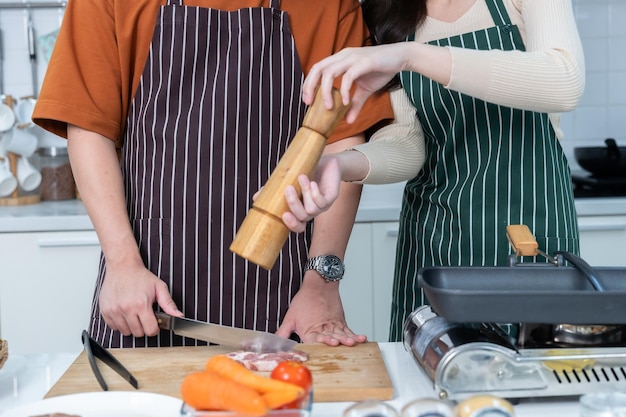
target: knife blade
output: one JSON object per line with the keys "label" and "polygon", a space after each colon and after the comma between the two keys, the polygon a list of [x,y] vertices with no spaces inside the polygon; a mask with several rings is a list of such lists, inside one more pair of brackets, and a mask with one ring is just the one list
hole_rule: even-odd
{"label": "knife blade", "polygon": [[258,352],[268,352],[291,351],[297,343],[296,341],[278,336],[271,333],[238,328],[203,322],[187,318],[182,318],[171,316],[161,312],[156,312],[155,314],[160,328],[173,331],[177,335],[196,339],[220,345],[233,346],[243,350]]}

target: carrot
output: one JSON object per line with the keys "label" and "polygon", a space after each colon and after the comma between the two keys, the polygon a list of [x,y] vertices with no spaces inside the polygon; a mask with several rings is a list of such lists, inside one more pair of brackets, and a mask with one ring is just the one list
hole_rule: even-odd
{"label": "carrot", "polygon": [[296,396],[297,392],[293,391],[284,391],[270,391],[263,394],[262,396],[268,408],[273,409],[278,409],[288,404],[293,403],[298,400],[303,396]]}
{"label": "carrot", "polygon": [[208,371],[201,371],[188,374],[183,381],[181,387],[181,395],[186,404],[198,410],[225,410],[232,411],[252,417],[259,417],[265,415],[269,410],[262,396],[254,390],[250,388],[237,383],[230,379]]}
{"label": "carrot", "polygon": [[273,391],[283,391],[297,398],[304,396],[305,390],[299,386],[284,381],[273,379],[259,375],[248,369],[241,363],[224,355],[217,355],[209,358],[205,366],[205,370],[214,372],[224,377],[229,378],[241,384],[253,389],[262,394]]}

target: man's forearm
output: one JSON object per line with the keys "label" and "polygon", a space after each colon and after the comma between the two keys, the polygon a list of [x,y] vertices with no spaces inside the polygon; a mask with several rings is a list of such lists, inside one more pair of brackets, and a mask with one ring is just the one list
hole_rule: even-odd
{"label": "man's forearm", "polygon": [[114,142],[96,133],[84,130],[74,126],[68,126],[68,149],[74,177],[82,199],[98,236],[103,251],[109,266],[131,262],[142,262],[128,217],[124,197],[124,189],[119,162],[115,147]]}
{"label": "man's forearm", "polygon": [[[340,189],[338,198],[328,210],[320,214],[315,218],[311,246],[309,252],[309,257],[328,254],[332,254],[344,259],[346,248],[353,226],[360,199],[362,186],[360,184],[346,183],[342,183]],[[325,152],[339,152],[344,149],[349,148],[365,141],[361,135],[356,137],[345,139],[328,146]],[[314,277],[319,279],[319,283],[328,284],[318,277]],[[308,279],[309,274],[307,274],[306,279]]]}

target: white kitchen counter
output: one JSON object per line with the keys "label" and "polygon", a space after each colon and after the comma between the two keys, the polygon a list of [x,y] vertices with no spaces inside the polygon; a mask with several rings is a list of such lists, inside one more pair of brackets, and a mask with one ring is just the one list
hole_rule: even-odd
{"label": "white kitchen counter", "polygon": [[73,199],[74,200],[51,201],[47,201],[36,204],[15,206],[4,206],[0,207],[0,233],[7,232],[63,231],[86,230],[93,230],[93,226],[88,216],[82,201]]}
{"label": "white kitchen counter", "polygon": [[[11,357],[0,372],[0,414],[14,407],[42,399],[48,391],[77,357],[79,353],[61,353],[17,356]],[[401,343],[379,343],[382,353],[395,390],[394,399],[388,402],[399,410],[405,404],[414,399],[426,397],[434,397],[434,391],[430,382]],[[516,417],[535,417],[539,416],[562,417],[573,417],[578,415],[578,404],[576,400],[539,401],[532,403],[523,403],[515,406]],[[314,403],[311,417],[340,417],[342,413],[351,403]]]}
{"label": "white kitchen counter", "polygon": [[[38,204],[17,206],[0,206],[0,233],[9,232],[63,231],[86,230],[92,230],[93,227],[83,204],[80,200],[66,200],[54,202],[43,202]],[[401,197],[401,187],[395,186],[391,188],[387,186],[368,186],[365,190],[357,215],[356,222],[382,222],[397,221],[399,217]],[[614,197],[612,198],[585,198],[576,200],[576,207],[579,216],[626,215],[626,197]]]}

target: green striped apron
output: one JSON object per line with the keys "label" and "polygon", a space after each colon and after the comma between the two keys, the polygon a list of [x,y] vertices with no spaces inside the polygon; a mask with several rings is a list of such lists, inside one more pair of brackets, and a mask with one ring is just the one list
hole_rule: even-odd
{"label": "green striped apron", "polygon": [[[511,250],[506,235],[506,226],[510,224],[526,224],[533,233],[541,249],[547,253],[561,250],[579,253],[578,231],[569,166],[547,114],[510,108],[487,102],[447,89],[442,85],[417,73],[403,72],[401,76],[402,84],[416,108],[416,114],[423,126],[427,155],[424,167],[416,177],[408,182],[404,191],[396,256],[390,335],[390,341],[401,341],[403,321],[415,308],[428,302],[418,285],[417,275],[420,268],[427,266],[489,266],[506,265]],[[485,0],[496,25],[490,28],[430,42],[435,45],[478,49],[525,50],[519,28],[513,25],[501,0]],[[536,262],[546,261],[537,257]]]}

